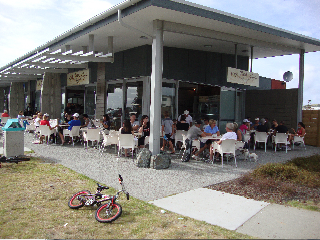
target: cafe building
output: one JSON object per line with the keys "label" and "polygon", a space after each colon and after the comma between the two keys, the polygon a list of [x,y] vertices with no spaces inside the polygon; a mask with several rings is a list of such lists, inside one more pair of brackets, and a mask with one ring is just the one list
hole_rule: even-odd
{"label": "cafe building", "polygon": [[[49,113],[52,118],[59,118],[69,102],[73,111],[87,114],[92,118],[101,119],[105,112],[111,117],[114,129],[119,129],[124,119],[129,118],[130,113],[136,113],[138,118],[148,114],[151,125],[150,150],[155,154],[160,152],[160,131],[161,119],[165,111],[169,112],[172,118],[176,118],[187,109],[194,120],[206,117],[216,119],[222,132],[227,122],[241,122],[244,117],[266,116],[284,118],[293,126],[301,120],[302,109],[304,70],[304,54],[320,50],[320,41],[312,38],[273,27],[203,6],[180,0],[127,0],[107,10],[70,30],[14,61],[0,68],[0,98],[4,103],[0,110],[7,108],[12,116],[16,115],[30,103],[33,109]],[[285,89],[285,82],[266,78],[255,72],[252,59],[299,54],[299,89]]]}

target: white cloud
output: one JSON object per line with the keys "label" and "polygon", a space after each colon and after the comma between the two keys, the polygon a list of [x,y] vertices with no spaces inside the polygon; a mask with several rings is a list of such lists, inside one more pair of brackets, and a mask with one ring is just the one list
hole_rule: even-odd
{"label": "white cloud", "polygon": [[53,7],[53,6],[56,1],[54,0],[8,0],[0,0],[0,4],[4,4],[3,5],[15,8],[32,9],[47,9]]}

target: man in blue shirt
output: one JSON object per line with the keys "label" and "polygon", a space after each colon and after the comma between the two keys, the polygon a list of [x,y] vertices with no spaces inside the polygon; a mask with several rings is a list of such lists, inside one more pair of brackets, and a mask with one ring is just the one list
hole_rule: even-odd
{"label": "man in blue shirt", "polygon": [[[77,113],[73,114],[73,118],[75,119],[69,121],[68,124],[69,124],[68,129],[69,130],[71,131],[73,126],[81,126],[81,121],[79,119],[79,115],[80,114]],[[63,145],[65,141],[64,142],[64,137],[62,133],[60,132],[59,131],[59,135],[61,139],[62,145]]]}
{"label": "man in blue shirt", "polygon": [[77,113],[73,114],[74,119],[68,122],[69,125],[68,130],[69,130],[71,131],[73,126],[81,126],[81,121],[79,119],[79,115],[80,114]]}
{"label": "man in blue shirt", "polygon": [[[204,130],[204,134],[207,136],[212,136],[213,134],[217,134],[217,136],[220,136],[220,133],[218,127],[216,125],[216,120],[210,119],[209,122],[209,126],[207,126]],[[200,144],[201,148],[196,154],[192,156],[195,159],[199,159],[199,154],[205,150],[206,148],[210,148],[211,144],[212,144],[212,140],[208,139],[205,143],[201,142]]]}

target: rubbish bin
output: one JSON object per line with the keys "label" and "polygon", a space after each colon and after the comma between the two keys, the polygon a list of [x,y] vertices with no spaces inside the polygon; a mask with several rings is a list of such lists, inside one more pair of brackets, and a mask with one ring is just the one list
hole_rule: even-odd
{"label": "rubbish bin", "polygon": [[2,126],[3,136],[3,155],[7,157],[11,157],[15,156],[24,155],[24,132],[25,128],[23,128],[20,124],[18,119],[8,119],[5,126],[3,128]]}

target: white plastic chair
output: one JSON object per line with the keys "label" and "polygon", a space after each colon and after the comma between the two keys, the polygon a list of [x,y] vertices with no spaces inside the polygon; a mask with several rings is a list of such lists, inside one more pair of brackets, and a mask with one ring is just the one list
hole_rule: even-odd
{"label": "white plastic chair", "polygon": [[122,148],[127,149],[131,149],[132,151],[132,157],[133,159],[133,154],[136,144],[135,145],[134,135],[130,134],[120,134],[119,137],[119,142],[118,146],[119,146],[118,152],[118,156],[120,156],[121,151],[122,153]]}
{"label": "white plastic chair", "polygon": [[256,130],[254,137],[254,151],[256,147],[256,143],[258,142],[262,142],[265,143],[265,151],[266,153],[266,148],[267,144],[268,134],[265,132],[257,132]]}
{"label": "white plastic chair", "polygon": [[275,152],[276,152],[277,148],[277,144],[285,144],[286,150],[286,154],[287,152],[287,146],[288,142],[287,141],[288,135],[285,133],[276,133],[275,137],[274,135]]}
{"label": "white plastic chair", "polygon": [[8,119],[12,119],[9,117],[1,117],[1,124],[4,126],[6,123]]}
{"label": "white plastic chair", "polygon": [[55,134],[55,130],[54,129],[50,130],[49,126],[45,125],[41,125],[38,127],[39,133],[40,131],[40,136],[45,136],[47,140],[47,146],[50,138],[51,133],[52,134]]}
{"label": "white plastic chair", "polygon": [[103,141],[101,147],[101,155],[102,153],[107,146],[112,145],[114,144],[115,146],[115,153],[117,153],[117,148],[119,140],[118,139],[118,135],[116,134],[108,135],[104,132],[102,130]]}
{"label": "white plastic chair", "polygon": [[200,141],[198,140],[193,140],[192,143],[192,149],[196,149],[195,148],[199,150],[200,150]]}
{"label": "white plastic chair", "polygon": [[184,141],[182,135],[186,135],[187,131],[183,130],[177,130],[175,134],[175,145],[177,145],[177,142],[182,142],[184,145]]}
{"label": "white plastic chair", "polygon": [[248,144],[248,148],[250,149],[250,144],[251,136],[249,132],[245,134],[244,133],[244,137],[243,141]]}
{"label": "white plastic chair", "polygon": [[235,161],[235,165],[237,168],[236,157],[235,151],[236,149],[236,144],[237,140],[233,139],[226,139],[221,141],[220,147],[217,148],[217,151],[221,154],[222,162],[222,169],[223,167],[223,154],[232,154],[234,157]]}
{"label": "white plastic chair", "polygon": [[26,125],[26,127],[25,131],[28,132],[32,132],[30,131],[34,132],[36,130],[36,126],[32,123],[33,124]]}
{"label": "white plastic chair", "polygon": [[85,142],[87,142],[87,148],[85,149],[88,149],[88,144],[90,140],[92,142],[92,146],[93,146],[93,142],[96,141],[97,141],[98,150],[99,148],[100,150],[99,146],[100,138],[100,129],[87,129],[87,131],[85,132],[83,132],[83,136],[84,146],[85,148]]}
{"label": "white plastic chair", "polygon": [[293,143],[293,149],[294,151],[294,147],[295,143],[303,143],[303,145],[306,151],[306,147],[304,139],[305,135],[303,136],[294,136]]}
{"label": "white plastic chair", "polygon": [[80,126],[73,126],[71,130],[71,131],[67,129],[63,129],[63,136],[65,139],[65,136],[69,136],[71,139],[74,147],[74,137],[80,137],[80,135],[79,131],[80,133],[79,129],[80,131]]}

